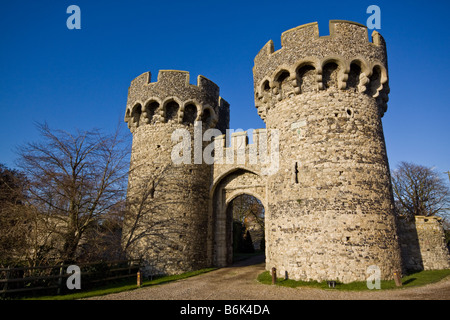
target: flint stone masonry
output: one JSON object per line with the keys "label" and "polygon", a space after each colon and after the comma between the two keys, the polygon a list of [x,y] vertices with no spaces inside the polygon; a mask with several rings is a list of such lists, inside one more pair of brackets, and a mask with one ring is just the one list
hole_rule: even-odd
{"label": "flint stone masonry", "polygon": [[442,225],[442,218],[433,216],[429,217],[421,216],[416,216],[414,220],[402,219],[398,219],[399,236],[404,270],[407,271],[433,270],[446,269],[450,268],[450,257],[448,249],[445,242],[445,236]]}
{"label": "flint stone masonry", "polygon": [[[389,168],[381,120],[386,108],[388,83],[385,44],[378,32],[373,34],[373,42],[369,41],[366,27],[355,23],[334,20],[330,22],[330,36],[320,37],[317,24],[307,24],[282,33],[282,48],[274,52],[273,44],[270,40],[255,58],[254,75],[255,103],[258,113],[265,122],[268,130],[276,128],[280,131],[280,170],[267,178],[268,190],[268,209],[266,215],[266,269],[276,267],[279,277],[287,273],[290,278],[300,280],[336,280],[347,282],[366,279],[368,265],[378,265],[384,279],[391,279],[394,271],[401,269],[401,263],[394,217]],[[295,183],[291,179],[295,173]]]}
{"label": "flint stone masonry", "polygon": [[[386,111],[389,91],[385,41],[378,32],[373,32],[370,40],[366,27],[354,22],[331,20],[329,36],[320,36],[317,23],[306,24],[282,33],[282,47],[275,52],[272,41],[268,42],[255,57],[253,70],[255,105],[267,127],[253,131],[253,143],[248,144],[247,132],[237,132],[227,138],[224,134],[229,127],[229,104],[219,96],[219,86],[200,75],[195,86],[189,83],[189,74],[183,71],[167,70],[160,71],[156,82],[152,82],[150,73],[145,73],[133,80],[129,88],[125,119],[133,135],[133,142],[127,200],[130,209],[124,225],[124,244],[130,257],[143,258],[147,266],[147,273],[180,273],[212,265],[222,267],[232,262],[232,220],[230,204],[238,195],[247,194],[257,197],[265,207],[266,269],[277,268],[277,276],[300,280],[335,280],[346,282],[367,280],[367,268],[374,265],[381,269],[381,279],[393,279],[393,273],[402,269],[402,260],[408,259],[399,244],[388,162],[381,119]],[[186,129],[192,139],[200,125],[203,133],[210,128],[220,129],[213,141],[191,141],[190,150],[198,146],[214,154],[214,163],[173,164],[170,153],[179,142],[171,140],[175,129]],[[425,254],[428,268],[444,267],[442,254],[431,250]]]}
{"label": "flint stone masonry", "polygon": [[[219,96],[219,89],[215,84],[202,76],[198,77],[197,86],[189,84],[189,73],[181,71],[165,70],[159,72],[158,82],[150,82],[150,73],[145,73],[132,81],[129,90],[125,119],[133,135],[133,139],[127,199],[131,214],[126,217],[123,232],[123,243],[130,257],[142,258],[146,265],[146,274],[174,274],[206,267],[210,263],[206,246],[208,227],[209,185],[212,178],[211,166],[204,164],[194,164],[194,152],[190,154],[191,164],[174,165],[171,152],[180,141],[172,141],[172,133],[178,129],[186,129],[191,138],[190,149],[194,150],[194,131],[200,122],[204,131],[213,126],[228,128],[229,110],[228,103]],[[219,121],[218,114],[224,115]],[[201,148],[206,144],[199,143]]]}

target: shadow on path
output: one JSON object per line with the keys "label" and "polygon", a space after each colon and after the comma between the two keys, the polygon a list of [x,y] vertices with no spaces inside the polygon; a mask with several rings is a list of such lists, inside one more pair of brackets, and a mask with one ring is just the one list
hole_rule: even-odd
{"label": "shadow on path", "polygon": [[249,256],[251,257],[242,258],[239,260],[234,262],[230,267],[241,267],[255,265],[263,263],[265,263],[265,254],[263,253],[259,255]]}

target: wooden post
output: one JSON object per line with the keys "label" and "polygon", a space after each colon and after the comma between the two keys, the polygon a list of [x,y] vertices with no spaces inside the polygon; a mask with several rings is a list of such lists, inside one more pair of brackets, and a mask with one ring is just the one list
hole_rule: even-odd
{"label": "wooden post", "polygon": [[137,273],[137,285],[138,287],[142,286],[142,277],[140,269]]}
{"label": "wooden post", "polygon": [[400,272],[395,271],[393,275],[394,275],[394,280],[397,287],[403,286],[402,285],[401,276]]}
{"label": "wooden post", "polygon": [[58,286],[57,290],[57,294],[60,295],[62,291],[63,282],[62,277],[63,279],[63,268],[64,262],[61,262],[59,271]]}
{"label": "wooden post", "polygon": [[276,269],[274,266],[272,269],[272,284],[276,284],[277,277],[276,273]]}
{"label": "wooden post", "polygon": [[8,282],[10,278],[11,270],[10,272],[10,268],[8,265],[7,269],[8,269],[6,272],[6,279],[5,283],[3,287],[3,295],[5,298],[6,294],[6,293],[8,289]]}

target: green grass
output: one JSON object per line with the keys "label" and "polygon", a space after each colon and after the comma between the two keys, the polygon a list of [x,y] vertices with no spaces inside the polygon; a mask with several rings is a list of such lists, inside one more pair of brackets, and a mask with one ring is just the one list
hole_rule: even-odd
{"label": "green grass", "polygon": [[[407,275],[402,278],[402,287],[396,287],[394,280],[384,280],[380,281],[380,285],[381,289],[395,289],[419,286],[437,282],[445,278],[450,275],[450,269],[444,270],[431,270],[418,272]],[[297,281],[289,279],[285,280],[284,278],[277,278],[276,285],[293,288],[302,287],[316,288],[320,289],[336,290],[359,291],[368,290],[366,281],[354,282],[345,284],[336,282],[336,287],[332,289],[328,287],[327,281],[320,282],[314,281]],[[272,278],[270,273],[267,271],[262,273],[257,277],[258,281],[264,284],[272,284]]]}
{"label": "green grass", "polygon": [[150,280],[143,281],[142,287],[138,287],[136,284],[136,278],[120,282],[113,283],[109,285],[103,286],[97,289],[69,294],[63,295],[47,296],[27,298],[24,298],[24,300],[71,300],[82,299],[97,296],[99,296],[133,290],[144,287],[152,286],[188,278],[211,271],[216,270],[216,268],[208,268],[199,270],[185,273],[177,275],[165,276]]}

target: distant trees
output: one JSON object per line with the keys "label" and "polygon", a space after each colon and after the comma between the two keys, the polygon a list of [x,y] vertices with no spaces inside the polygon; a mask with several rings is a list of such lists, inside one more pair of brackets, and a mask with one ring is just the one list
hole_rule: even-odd
{"label": "distant trees", "polygon": [[30,219],[30,213],[25,204],[26,200],[24,190],[27,182],[25,176],[18,171],[10,169],[0,163],[0,262],[5,261],[11,261],[14,257],[21,256],[28,247],[27,239],[23,236],[29,234],[28,222]]}
{"label": "distant trees", "polygon": [[246,225],[250,221],[258,225],[262,228],[264,228],[264,208],[260,200],[259,200],[253,196],[246,194],[244,194],[237,197],[233,200],[233,219],[241,222]]}
{"label": "distant trees", "polygon": [[[71,133],[60,130],[52,130],[45,124],[38,124],[41,141],[28,143],[18,149],[18,165],[21,172],[5,170],[2,166],[1,203],[1,245],[9,248],[9,258],[13,256],[11,251],[18,247],[18,242],[8,241],[5,235],[22,226],[21,238],[26,244],[28,253],[14,256],[15,259],[31,259],[36,263],[40,256],[62,261],[72,261],[80,257],[89,258],[94,251],[98,257],[102,255],[102,247],[111,251],[111,245],[115,243],[120,248],[121,209],[124,203],[129,162],[129,147],[118,131],[108,135],[96,130]],[[119,233],[117,242],[107,238],[115,233]],[[8,253],[4,251],[3,261]]]}
{"label": "distant trees", "polygon": [[246,194],[242,194],[234,199],[232,202],[233,226],[233,250],[237,252],[252,252],[256,249],[260,250],[264,250],[265,246],[264,231],[264,223],[265,211],[261,201],[253,196]]}
{"label": "distant trees", "polygon": [[406,162],[401,162],[397,169],[393,170],[391,174],[393,191],[395,203],[396,211],[399,216],[410,218],[418,215],[427,216],[439,215],[444,216],[448,214],[450,206],[450,192],[446,180],[441,175],[431,168],[424,166]]}

